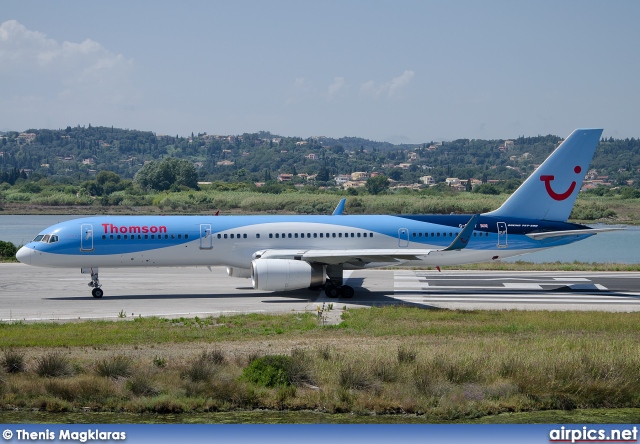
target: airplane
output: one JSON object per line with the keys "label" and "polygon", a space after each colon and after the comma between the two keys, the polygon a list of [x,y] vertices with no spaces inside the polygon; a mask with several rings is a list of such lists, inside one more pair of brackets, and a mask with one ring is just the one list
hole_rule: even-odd
{"label": "airplane", "polygon": [[343,271],[398,265],[421,266],[443,266],[496,260],[572,243],[604,231],[611,231],[619,228],[595,228],[567,222],[601,135],[603,129],[575,129],[498,209],[486,213],[469,215],[343,215],[344,198],[331,215],[170,216],[94,216],[67,221],[48,227],[17,252],[16,259],[25,264],[44,267],[76,267],[91,277],[92,296],[99,299],[104,295],[98,269],[128,267],[226,266],[228,276],[250,279],[255,290],[283,291],[307,288],[323,289],[328,297],[353,298],[355,289],[343,283]]}

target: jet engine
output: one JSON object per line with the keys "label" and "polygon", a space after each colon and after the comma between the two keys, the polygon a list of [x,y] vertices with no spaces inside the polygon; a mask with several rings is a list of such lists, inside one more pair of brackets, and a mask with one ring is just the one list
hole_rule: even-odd
{"label": "jet engine", "polygon": [[228,276],[236,278],[247,278],[251,277],[251,270],[246,268],[231,267],[227,267],[227,272]]}
{"label": "jet engine", "polygon": [[257,259],[252,261],[251,266],[251,274],[252,284],[255,289],[270,291],[283,291],[292,290],[324,285],[325,281],[325,266],[317,264],[310,264],[304,261],[285,259]]}

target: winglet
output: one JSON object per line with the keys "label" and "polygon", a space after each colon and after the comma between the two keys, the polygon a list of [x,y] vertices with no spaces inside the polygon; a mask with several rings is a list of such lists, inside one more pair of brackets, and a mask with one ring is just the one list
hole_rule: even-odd
{"label": "winglet", "polygon": [[332,214],[333,215],[342,215],[346,201],[346,198],[342,198],[336,207]]}
{"label": "winglet", "polygon": [[475,228],[480,215],[478,214],[473,215],[473,216],[450,245],[442,251],[460,250],[465,248],[468,244],[471,237],[471,234]]}

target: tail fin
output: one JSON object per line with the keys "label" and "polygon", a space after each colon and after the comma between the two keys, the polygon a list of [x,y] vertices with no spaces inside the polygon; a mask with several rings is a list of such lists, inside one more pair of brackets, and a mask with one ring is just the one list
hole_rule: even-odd
{"label": "tail fin", "polygon": [[526,180],[497,210],[485,214],[500,217],[508,216],[532,219],[559,221],[566,221],[569,217],[603,130],[599,129],[576,129]]}

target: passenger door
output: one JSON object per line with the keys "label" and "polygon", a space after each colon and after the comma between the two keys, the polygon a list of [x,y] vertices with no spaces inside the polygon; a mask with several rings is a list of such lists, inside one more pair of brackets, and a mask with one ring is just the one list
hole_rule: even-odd
{"label": "passenger door", "polygon": [[80,250],[84,252],[89,252],[94,250],[93,233],[93,228],[92,224],[82,224],[81,227]]}
{"label": "passenger door", "polygon": [[213,242],[212,229],[211,224],[200,224],[200,249],[213,249]]}

